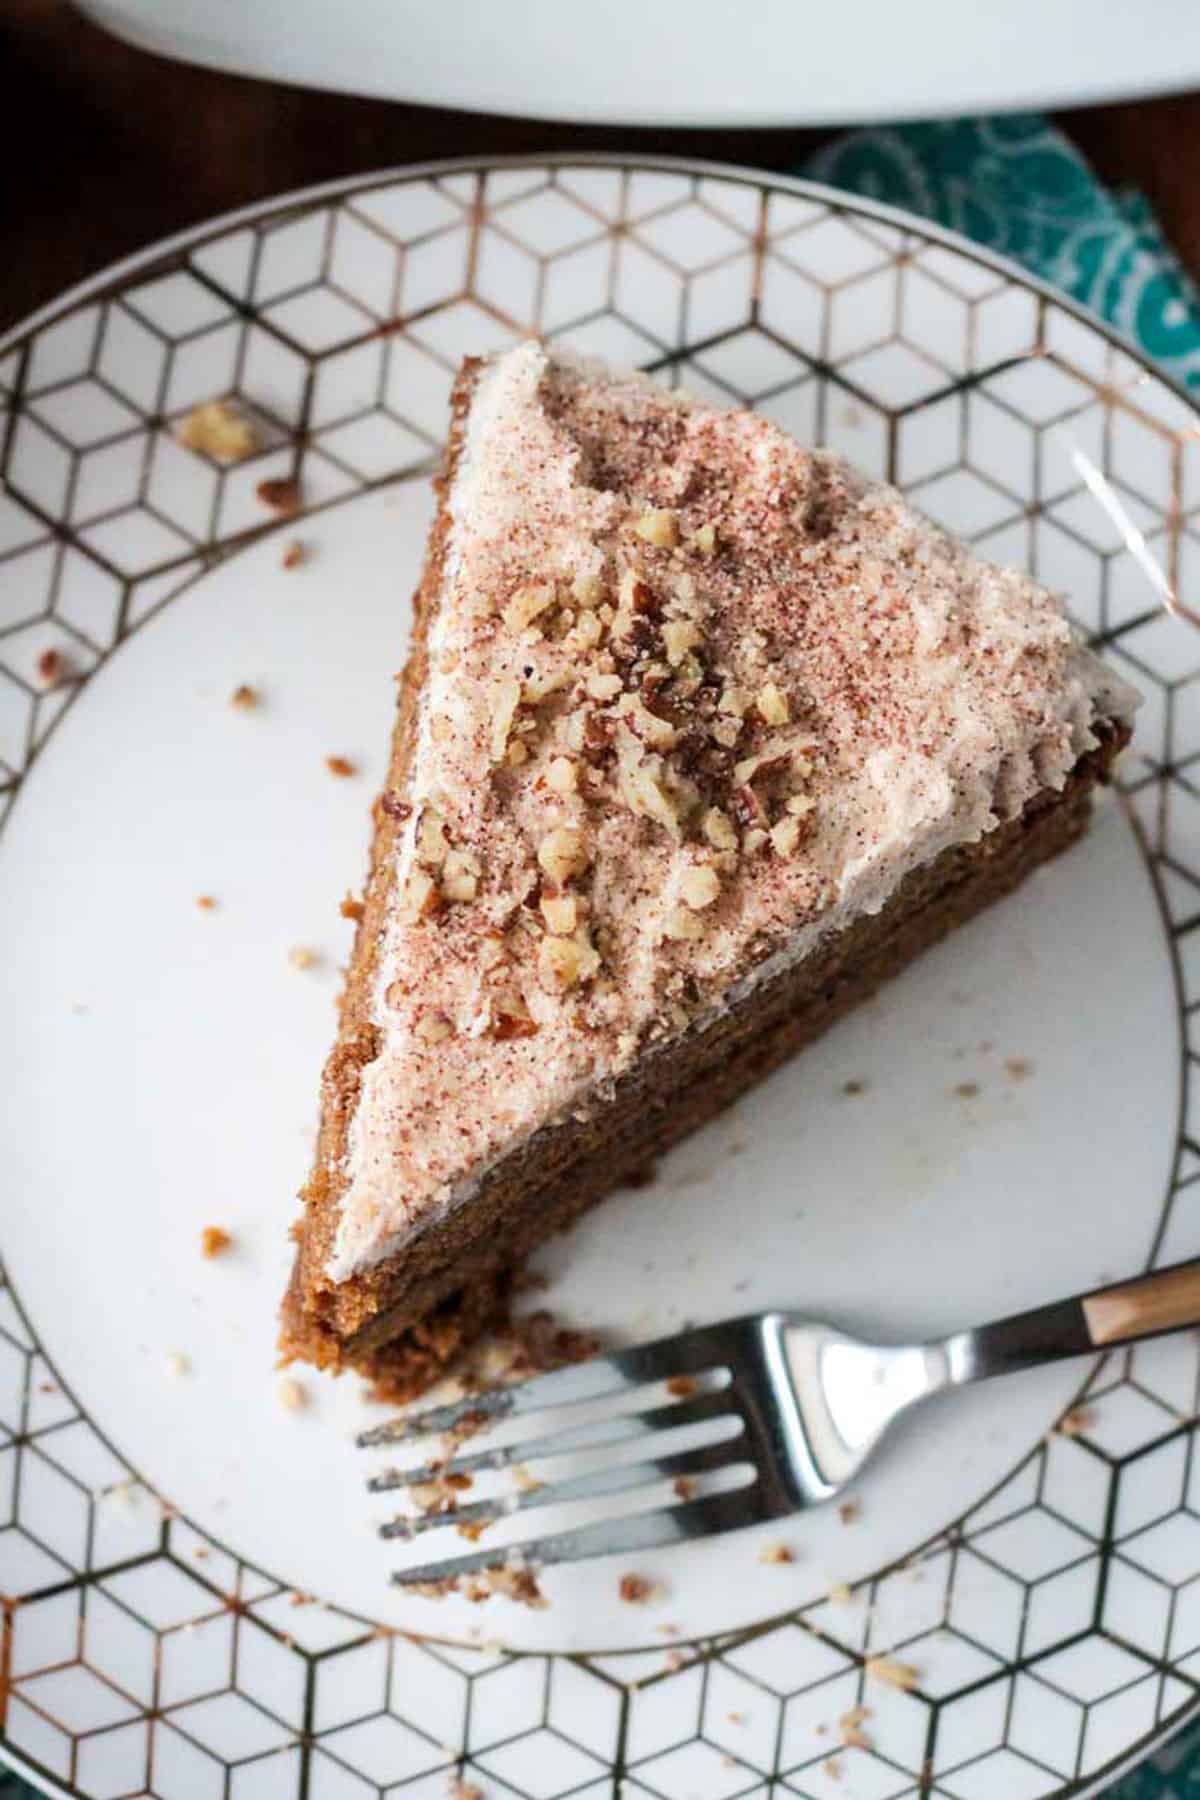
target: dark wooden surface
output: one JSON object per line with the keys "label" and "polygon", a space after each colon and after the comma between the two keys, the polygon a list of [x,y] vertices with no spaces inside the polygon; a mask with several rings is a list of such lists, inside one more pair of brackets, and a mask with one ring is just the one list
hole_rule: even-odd
{"label": "dark wooden surface", "polygon": [[[318,93],[231,77],[164,61],[119,43],[83,19],[66,0],[0,0],[0,330],[75,282],[167,234],[248,202],[321,180],[430,158],[482,152],[600,149],[668,151],[789,169],[820,139],[805,130],[737,131],[612,128],[502,119]],[[1062,121],[1107,179],[1141,186],[1188,265],[1200,274],[1200,94],[1063,115]]]}

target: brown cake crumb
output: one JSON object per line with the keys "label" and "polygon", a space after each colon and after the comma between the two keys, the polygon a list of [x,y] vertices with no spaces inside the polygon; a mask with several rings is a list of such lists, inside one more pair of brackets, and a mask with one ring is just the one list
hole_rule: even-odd
{"label": "brown cake crumb", "polygon": [[1095,1420],[1092,1408],[1081,1406],[1071,1409],[1060,1418],[1055,1428],[1059,1435],[1070,1438],[1076,1438],[1086,1434]]}
{"label": "brown cake crumb", "polygon": [[667,1392],[674,1397],[682,1399],[690,1397],[696,1393],[698,1385],[696,1378],[689,1375],[677,1375],[668,1379],[666,1383]]}
{"label": "brown cake crumb", "polygon": [[201,1235],[202,1254],[207,1259],[216,1258],[230,1247],[233,1241],[230,1233],[220,1226],[210,1225],[203,1228]]}
{"label": "brown cake crumb", "polygon": [[790,1564],[795,1561],[795,1555],[790,1547],[782,1543],[765,1546],[758,1552],[758,1562],[769,1565],[779,1565]]}
{"label": "brown cake crumb", "polygon": [[310,947],[301,945],[291,947],[288,953],[288,961],[294,967],[300,970],[307,970],[316,966],[320,960],[319,953]]}
{"label": "brown cake crumb", "polygon": [[621,1577],[618,1588],[619,1598],[624,1602],[630,1604],[647,1604],[657,1591],[657,1584],[645,1577],[637,1574],[630,1573]]}
{"label": "brown cake crumb", "polygon": [[230,703],[235,709],[245,711],[252,710],[259,705],[261,696],[256,688],[249,684],[244,683],[238,685],[232,693]]}
{"label": "brown cake crumb", "polygon": [[1027,1058],[1014,1056],[1005,1059],[1004,1067],[1007,1074],[1015,1082],[1023,1081],[1033,1073],[1033,1063]]}
{"label": "brown cake crumb", "polygon": [[257,499],[269,509],[283,516],[290,516],[298,511],[302,503],[302,496],[299,481],[294,477],[278,477],[261,480],[257,485],[255,491]]}
{"label": "brown cake crumb", "polygon": [[680,1475],[673,1480],[673,1489],[675,1496],[684,1502],[693,1498],[696,1490],[696,1483],[694,1478],[684,1475]]}
{"label": "brown cake crumb", "polygon": [[364,916],[364,904],[347,891],[339,905],[339,913],[344,918],[359,922]]}
{"label": "brown cake crumb", "polygon": [[911,1692],[919,1685],[919,1672],[914,1666],[883,1655],[867,1657],[864,1667],[867,1677],[902,1691]]}
{"label": "brown cake crumb", "polygon": [[260,447],[261,439],[255,426],[229,399],[220,399],[194,406],[178,427],[177,440],[185,447],[209,456],[223,464],[242,461]]}
{"label": "brown cake crumb", "polygon": [[856,1498],[850,1498],[840,1503],[838,1507],[838,1515],[842,1525],[849,1525],[857,1521],[861,1512],[861,1502]]}
{"label": "brown cake crumb", "polygon": [[351,778],[357,773],[357,765],[342,755],[330,755],[325,758],[326,766],[330,773],[339,778]]}
{"label": "brown cake crumb", "polygon": [[853,1078],[843,1083],[841,1092],[848,1097],[858,1097],[867,1091],[867,1082],[860,1078]]}
{"label": "brown cake crumb", "polygon": [[48,689],[52,689],[68,679],[72,672],[71,664],[64,652],[57,648],[48,648],[41,652],[36,661],[36,673],[41,684]]}
{"label": "brown cake crumb", "polygon": [[206,911],[216,910],[218,903],[215,896],[206,893],[198,896],[196,900],[196,905],[199,910]]}
{"label": "brown cake crumb", "polygon": [[860,1703],[839,1718],[838,1724],[843,1746],[847,1748],[871,1749],[871,1741],[861,1729],[861,1725],[870,1715],[870,1709]]}
{"label": "brown cake crumb", "polygon": [[304,563],[308,558],[309,552],[305,544],[298,540],[292,540],[285,546],[281,559],[281,566],[286,570],[294,569]]}
{"label": "brown cake crumb", "polygon": [[973,1081],[964,1081],[955,1085],[953,1092],[956,1097],[968,1099],[977,1097],[981,1092],[980,1083]]}
{"label": "brown cake crumb", "polygon": [[484,1800],[484,1790],[476,1784],[466,1781],[459,1773],[450,1777],[448,1785],[448,1800]]}
{"label": "brown cake crumb", "polygon": [[822,1765],[823,1771],[829,1779],[835,1782],[841,1782],[842,1772],[840,1763],[836,1757],[826,1758]]}

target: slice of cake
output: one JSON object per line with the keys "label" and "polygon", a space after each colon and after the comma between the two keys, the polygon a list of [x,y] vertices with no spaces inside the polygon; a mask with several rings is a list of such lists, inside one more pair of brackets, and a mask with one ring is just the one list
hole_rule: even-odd
{"label": "slice of cake", "polygon": [[801,449],[768,421],[551,355],[534,343],[462,369],[386,787],[376,803],[372,865],[334,1046],[324,1073],[322,1127],[284,1313],[284,1355],[383,1375],[396,1395],[419,1391],[493,1310],[506,1273],[543,1239],[717,1111],[933,943],[1083,832],[1092,788],[1125,740],[1135,697],[1082,648],[1052,597],[1028,577],[981,562],[885,487],[828,454]]}

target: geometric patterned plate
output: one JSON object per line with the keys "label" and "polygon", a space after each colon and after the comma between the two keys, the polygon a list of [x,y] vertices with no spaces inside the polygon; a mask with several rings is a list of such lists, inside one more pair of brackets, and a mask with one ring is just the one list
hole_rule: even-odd
{"label": "geometric patterned plate", "polygon": [[[455,1770],[490,1795],[1029,1800],[1094,1792],[1178,1725],[1200,1698],[1200,1358],[1192,1336],[1109,1356],[1084,1375],[1072,1434],[1047,1430],[1079,1386],[1003,1384],[896,1453],[864,1489],[862,1536],[807,1522],[794,1573],[711,1549],[670,1577],[678,1604],[643,1621],[585,1584],[533,1620],[487,1615],[513,1648],[483,1643],[479,1620],[392,1608],[365,1515],[351,1517],[362,1472],[333,1426],[355,1422],[347,1383],[298,1426],[260,1410],[285,1203],[272,1199],[261,1222],[261,1267],[231,1276],[233,1300],[196,1298],[195,1230],[220,1205],[186,1188],[150,1205],[130,1161],[162,1150],[158,1114],[185,1136],[170,1041],[139,1050],[140,1085],[104,1086],[129,1047],[118,1018],[103,1054],[71,1047],[83,971],[150,967],[165,990],[177,977],[205,1052],[230,1057],[246,1033],[211,1017],[225,976],[158,919],[207,885],[183,849],[220,839],[193,764],[209,772],[210,743],[180,749],[199,701],[210,719],[235,681],[262,664],[319,710],[327,668],[353,675],[315,737],[280,704],[281,733],[262,731],[257,776],[211,749],[212,782],[255,791],[260,836],[275,813],[321,848],[313,905],[354,883],[366,785],[328,783],[294,803],[296,756],[356,745],[380,753],[386,696],[363,724],[355,644],[389,670],[397,654],[396,509],[417,539],[458,358],[534,331],[774,416],[801,438],[841,449],[998,559],[1026,566],[1069,594],[1075,613],[1145,697],[1136,752],[1091,841],[906,979],[743,1114],[750,1142],[707,1137],[746,1213],[749,1259],[733,1284],[740,1293],[769,1267],[780,1229],[794,1229],[797,1163],[850,1191],[846,1169],[875,1183],[848,1237],[814,1205],[797,1237],[797,1261],[738,1301],[727,1272],[663,1233],[656,1272],[622,1264],[605,1219],[720,1220],[685,1149],[658,1204],[603,1208],[556,1261],[556,1300],[639,1335],[686,1310],[698,1316],[786,1298],[929,1330],[1200,1249],[1200,1126],[1193,1035],[1200,1019],[1200,635],[1165,613],[1200,572],[1200,430],[1195,412],[1127,347],[1011,269],[926,225],[783,177],[620,157],[438,166],[290,197],[179,239],[92,283],[0,343],[0,1076],[10,1282],[0,1291],[0,1750],[51,1792],[164,1800],[367,1800],[444,1794]],[[287,1019],[267,1083],[300,1093],[275,1194],[285,1194],[327,1026],[330,979],[263,987],[264,1014]],[[167,1410],[138,1334],[161,1347],[165,1317],[241,1371]],[[232,393],[255,421],[260,450],[223,467],[179,445],[177,424],[197,402]],[[295,473],[311,518],[265,517],[253,491],[264,476]],[[163,849],[137,808],[175,792],[188,828]],[[911,1693],[868,1682],[867,1657],[892,1652],[920,1671]],[[911,1124],[935,1065],[940,1105],[967,1109],[955,1130]],[[237,1081],[205,1123],[235,1147],[246,1124]],[[330,1530],[326,1501],[293,1524],[334,1463],[342,1531]],[[310,569],[279,573],[280,546],[296,536],[318,547]],[[842,1749],[839,1721],[865,1703],[867,1747]],[[207,1472],[232,1443],[242,1460],[227,1492]],[[140,1226],[138,1259],[122,1263],[108,1239]],[[57,649],[74,678],[48,687],[40,660]],[[873,1076],[846,1125],[850,1097],[833,1093],[865,1069]],[[830,1573],[853,1581],[850,1605],[830,1599]],[[972,1233],[953,1229],[948,1197],[968,1209]]]}

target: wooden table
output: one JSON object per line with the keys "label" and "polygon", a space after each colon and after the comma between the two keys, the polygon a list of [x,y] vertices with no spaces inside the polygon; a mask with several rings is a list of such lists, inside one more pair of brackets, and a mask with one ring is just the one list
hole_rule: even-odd
{"label": "wooden table", "polygon": [[[84,20],[66,0],[2,0],[0,10],[0,247],[0,330],[112,261],[180,229],[254,200],[323,180],[432,158],[481,152],[610,149],[680,153],[784,169],[793,168],[822,136],[802,129],[717,131],[584,126],[505,119],[325,94],[237,78],[167,62],[123,45]],[[1146,193],[1188,266],[1200,276],[1200,94],[1065,114],[1061,122],[1108,180],[1136,185]]]}

